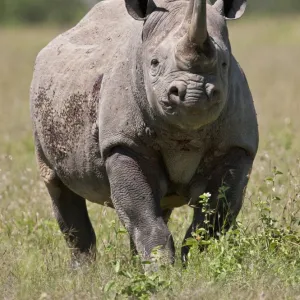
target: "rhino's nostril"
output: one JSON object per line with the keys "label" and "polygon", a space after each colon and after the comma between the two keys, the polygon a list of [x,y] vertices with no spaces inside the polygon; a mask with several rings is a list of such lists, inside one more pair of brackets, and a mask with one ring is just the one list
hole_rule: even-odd
{"label": "rhino's nostril", "polygon": [[215,89],[213,89],[210,94],[209,97],[211,100],[218,100],[220,94],[219,90]]}
{"label": "rhino's nostril", "polygon": [[207,85],[206,83],[206,92],[210,100],[214,101],[219,99],[220,95],[220,90],[213,84],[208,83]]}
{"label": "rhino's nostril", "polygon": [[179,96],[179,91],[177,87],[175,86],[171,86],[169,90],[169,95]]}
{"label": "rhino's nostril", "polygon": [[178,103],[178,101],[184,101],[184,100],[186,93],[186,86],[183,82],[177,81],[179,82],[173,82],[169,88],[168,95],[169,93],[169,99],[170,99]]}

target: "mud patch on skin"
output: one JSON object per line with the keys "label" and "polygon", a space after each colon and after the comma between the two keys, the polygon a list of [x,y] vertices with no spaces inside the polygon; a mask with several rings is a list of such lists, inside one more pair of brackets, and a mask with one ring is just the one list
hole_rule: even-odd
{"label": "mud patch on skin", "polygon": [[34,102],[34,116],[36,121],[37,131],[42,138],[43,142],[43,145],[46,145],[46,152],[48,157],[54,158],[54,163],[58,165],[64,160],[68,158],[72,153],[76,152],[82,139],[88,138],[87,131],[90,127],[97,131],[96,125],[97,121],[97,110],[101,86],[103,75],[100,75],[94,85],[93,90],[89,93],[75,93],[67,98],[56,108],[54,104],[55,102],[52,97],[49,97],[49,90],[43,88],[39,90],[36,100]]}

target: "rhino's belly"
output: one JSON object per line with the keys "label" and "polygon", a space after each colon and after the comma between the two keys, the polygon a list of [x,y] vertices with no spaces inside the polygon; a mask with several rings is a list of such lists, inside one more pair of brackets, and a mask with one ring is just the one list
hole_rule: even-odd
{"label": "rhino's belly", "polygon": [[69,188],[71,189],[77,194],[89,201],[95,203],[111,207],[113,207],[112,202],[110,196],[110,191],[108,185],[103,182],[100,183],[94,180],[88,180],[90,181],[85,180],[81,182],[80,180],[78,181],[70,184]]}
{"label": "rhino's belly", "polygon": [[110,196],[110,190],[105,168],[101,158],[84,159],[75,155],[71,161],[65,161],[63,165],[59,164],[56,167],[56,173],[60,180],[70,189],[77,194],[89,201],[103,205],[112,206]]}
{"label": "rhino's belly", "polygon": [[183,206],[184,205],[188,204],[187,199],[188,198],[181,196],[177,195],[173,194],[175,195],[169,195],[165,197],[162,198],[160,202],[160,205],[163,210],[166,209],[171,209]]}

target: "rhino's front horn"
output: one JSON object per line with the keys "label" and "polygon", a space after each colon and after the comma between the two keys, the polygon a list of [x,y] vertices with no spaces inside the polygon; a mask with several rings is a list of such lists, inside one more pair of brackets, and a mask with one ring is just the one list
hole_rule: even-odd
{"label": "rhino's front horn", "polygon": [[188,34],[189,40],[191,42],[202,48],[204,43],[207,39],[208,35],[207,31],[206,16],[206,0],[190,0],[190,7],[188,10],[188,14],[191,14],[191,21]]}

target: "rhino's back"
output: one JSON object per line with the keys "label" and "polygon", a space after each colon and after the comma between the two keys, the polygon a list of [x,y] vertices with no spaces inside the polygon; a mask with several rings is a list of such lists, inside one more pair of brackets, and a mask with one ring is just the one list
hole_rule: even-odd
{"label": "rhino's back", "polygon": [[106,74],[113,73],[126,59],[129,44],[134,45],[136,37],[137,26],[140,24],[128,16],[122,1],[118,0],[110,0],[101,2],[92,9],[81,22],[73,28],[57,37],[44,48],[37,57],[31,89],[31,111],[36,139],[50,167],[54,169],[63,182],[76,192],[87,198],[93,198],[93,194],[99,195],[101,187],[106,177],[98,143],[98,109],[100,98],[100,94]]}
{"label": "rhino's back", "polygon": [[96,80],[99,75],[108,72],[117,65],[121,63],[125,56],[128,48],[128,44],[134,43],[134,28],[139,24],[128,16],[122,1],[118,0],[111,0],[107,1],[102,1],[91,10],[75,27],[60,35],[47,45],[38,55],[36,62],[32,87],[32,96],[37,93],[40,88],[50,88],[55,89],[56,98],[60,98],[57,93],[71,92],[76,91],[85,92],[89,89],[91,90]]}

